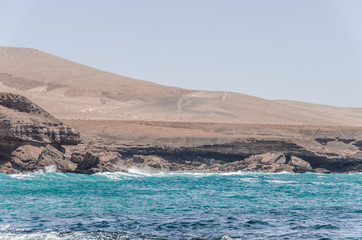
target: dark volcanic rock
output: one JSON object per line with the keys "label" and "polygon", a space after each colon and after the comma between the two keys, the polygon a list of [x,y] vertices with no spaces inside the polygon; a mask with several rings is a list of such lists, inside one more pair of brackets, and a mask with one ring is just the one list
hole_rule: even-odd
{"label": "dark volcanic rock", "polygon": [[[356,149],[352,148],[350,152],[355,154],[346,155],[334,153],[318,152],[298,145],[289,140],[277,139],[273,140],[253,139],[248,139],[242,140],[240,139],[236,142],[212,145],[172,147],[168,145],[158,146],[138,146],[110,145],[103,141],[97,142],[93,142],[86,147],[86,151],[93,152],[84,156],[78,152],[72,155],[73,162],[78,162],[82,159],[78,167],[78,172],[89,173],[108,171],[121,171],[126,170],[131,167],[143,168],[155,171],[185,171],[220,172],[243,171],[274,172],[293,172],[297,173],[312,172],[326,173],[335,172],[351,172],[360,171],[362,164],[362,159],[357,157],[359,153]],[[350,142],[342,144],[353,144]]]}
{"label": "dark volcanic rock", "polygon": [[87,151],[85,155],[77,153],[72,155],[72,161],[79,161],[79,158],[82,158],[79,163],[77,169],[76,167],[75,172],[80,173],[91,174],[99,172],[103,172],[107,171],[109,172],[122,171],[124,170],[122,162],[121,156],[118,152],[114,152],[110,151],[100,151],[96,151],[88,152]]}
{"label": "dark volcanic rock", "polygon": [[100,161],[99,157],[92,154],[88,152],[87,152],[84,157],[82,161],[78,164],[78,166],[76,170],[78,172],[84,172],[96,167],[100,162]]}

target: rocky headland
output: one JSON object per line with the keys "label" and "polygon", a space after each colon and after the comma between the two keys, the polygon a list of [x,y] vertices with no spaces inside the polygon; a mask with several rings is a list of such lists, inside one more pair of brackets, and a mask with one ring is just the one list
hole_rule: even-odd
{"label": "rocky headland", "polygon": [[256,171],[267,172],[294,172],[298,173],[313,172],[333,173],[342,172],[362,172],[362,128],[357,127],[280,125],[174,122],[155,121],[67,120],[60,121],[23,96],[7,93],[0,93],[0,172],[8,174],[52,170],[67,172],[90,174],[107,171],[126,171],[132,166],[150,171],[205,172]]}
{"label": "rocky headland", "polygon": [[74,164],[67,160],[64,155],[65,153],[64,145],[76,145],[80,143],[80,135],[71,128],[66,126],[60,121],[52,116],[41,108],[24,97],[19,95],[8,93],[0,93],[0,173],[7,173],[31,172],[45,169],[46,167],[55,166],[61,171],[68,171],[74,167]]}

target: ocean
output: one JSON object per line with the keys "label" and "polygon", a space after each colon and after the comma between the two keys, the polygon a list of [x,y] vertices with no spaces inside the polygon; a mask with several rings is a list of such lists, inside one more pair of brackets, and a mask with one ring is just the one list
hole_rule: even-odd
{"label": "ocean", "polygon": [[225,240],[238,239],[362,239],[362,174],[300,174],[282,173],[278,174],[242,172],[219,174],[195,173],[163,173],[153,174],[130,168],[129,173],[103,173],[90,175],[55,173],[42,173],[7,175],[0,174],[0,239],[220,239]]}

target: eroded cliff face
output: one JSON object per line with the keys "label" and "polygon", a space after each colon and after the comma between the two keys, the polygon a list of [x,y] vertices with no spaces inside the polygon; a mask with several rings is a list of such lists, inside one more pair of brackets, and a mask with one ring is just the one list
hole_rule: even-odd
{"label": "eroded cliff face", "polygon": [[[362,155],[360,149],[354,146],[355,142],[344,144],[344,150],[334,148],[334,152],[322,147],[319,152],[304,146],[300,145],[290,140],[286,140],[276,139],[272,140],[254,139],[240,139],[236,142],[232,142],[221,144],[176,147],[168,146],[154,146],[110,145],[92,142],[86,146],[81,150],[74,149],[71,157],[71,161],[79,164],[75,172],[90,174],[105,171],[125,171],[131,167],[135,167],[149,171],[179,171],[212,172],[253,171],[262,172],[289,172],[300,173],[311,172],[326,173],[349,172],[358,172],[362,171]],[[335,139],[334,144],[341,140]]]}
{"label": "eroded cliff face", "polygon": [[344,172],[362,172],[362,128],[350,127],[335,127],[231,124],[159,122],[100,121],[68,121],[68,125],[77,127],[84,137],[81,143],[80,134],[49,114],[26,98],[15,94],[0,93],[0,173],[14,173],[53,170],[88,174],[107,171],[126,171],[131,167],[143,168],[152,171],[177,171],[214,172],[247,171],[276,172],[321,172],[325,173]]}
{"label": "eroded cliff face", "polygon": [[[62,124],[62,122],[52,116],[41,108],[24,97],[19,95],[7,93],[0,93],[0,172],[5,173],[12,173],[33,171],[41,169],[47,166],[55,165],[67,171],[71,171],[75,166],[71,166],[73,163],[66,164],[63,145],[76,145],[80,143],[80,134],[73,129]],[[65,164],[70,166],[66,167],[61,166]]]}
{"label": "eroded cliff face", "polygon": [[85,143],[74,147],[71,151],[71,160],[75,163],[79,163],[76,172],[91,173],[102,171],[125,171],[132,166],[150,171],[193,171],[216,172],[244,171],[281,172],[294,172],[298,173],[309,172],[355,172],[362,171],[362,128],[350,127],[341,127],[281,125],[260,125],[199,123],[165,122],[93,121],[74,120],[66,122],[81,131]]}

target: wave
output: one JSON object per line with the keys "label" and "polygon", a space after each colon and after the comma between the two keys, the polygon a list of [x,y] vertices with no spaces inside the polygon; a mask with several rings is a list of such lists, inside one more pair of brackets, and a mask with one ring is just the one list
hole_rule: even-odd
{"label": "wave", "polygon": [[252,172],[244,172],[240,171],[234,172],[212,173],[208,172],[163,172],[161,171],[157,172],[148,168],[140,168],[132,167],[123,172],[104,172],[93,174],[99,176],[104,176],[111,179],[116,179],[120,177],[136,177],[134,178],[143,177],[174,177],[181,176],[200,177],[221,176],[244,175],[257,174],[262,174],[264,173]]}
{"label": "wave", "polygon": [[272,183],[289,184],[287,183],[298,183],[295,181],[290,181],[276,180],[266,180],[267,182]]}
{"label": "wave", "polygon": [[[64,233],[56,231],[50,231],[52,232],[26,233],[6,233],[0,232],[1,236],[0,235],[0,240],[36,240],[73,240],[96,239],[142,239],[147,240],[164,239],[166,238],[162,238],[154,236],[143,236],[140,234],[134,234],[125,232],[117,233],[108,233],[96,232],[92,233],[80,232],[72,232]],[[235,238],[227,236],[224,236],[220,238],[213,238],[216,240],[241,240],[241,238]],[[196,239],[202,239],[201,237]]]}
{"label": "wave", "polygon": [[[93,233],[85,232],[72,232],[67,230],[53,231],[47,230],[49,231],[31,233],[21,232],[16,231],[2,232],[0,230],[0,240],[15,240],[13,239],[22,240],[74,240],[95,239],[137,239],[137,237],[130,233],[124,232],[117,233],[113,233],[91,232]],[[147,239],[146,237],[142,239]]]}
{"label": "wave", "polygon": [[[39,179],[64,178],[77,179],[82,180],[92,178],[106,178],[110,180],[117,180],[135,178],[141,178],[156,177],[160,178],[177,177],[195,177],[199,178],[215,176],[242,176],[246,177],[250,176],[254,177],[269,176],[315,176],[318,178],[324,178],[328,176],[323,173],[298,173],[282,172],[276,173],[254,172],[239,171],[231,172],[216,172],[212,173],[208,172],[170,172],[158,171],[154,169],[150,168],[145,168],[129,167],[126,171],[118,172],[101,172],[90,175],[71,173],[63,173],[57,170],[55,166],[49,166],[42,170],[31,173],[25,173],[11,174],[7,175],[1,174],[2,178],[6,178],[8,177],[22,180]],[[331,174],[334,176],[341,176],[361,175],[362,173],[349,173],[345,174]],[[275,179],[270,179],[269,182],[274,183],[292,183],[289,181],[283,181]],[[245,179],[245,181],[251,180],[253,179]]]}
{"label": "wave", "polygon": [[[8,226],[10,225],[2,226],[0,224],[0,240],[40,240],[73,240],[96,239],[142,239],[147,240],[166,239],[165,236],[159,236],[148,234],[137,233],[133,233],[128,231],[106,232],[102,231],[71,231],[71,230],[62,228],[58,229],[46,229],[42,231],[34,231],[31,229],[13,229]],[[196,239],[228,240],[241,240],[241,238],[233,237],[226,235],[225,236],[213,238],[207,238],[199,237]],[[182,237],[178,236],[174,239],[193,239],[193,237],[186,237],[185,235]]]}
{"label": "wave", "polygon": [[[22,240],[73,240],[96,239],[146,239],[144,240],[153,239],[165,239],[164,237],[147,234],[138,233],[134,233],[127,231],[106,232],[102,231],[73,231],[66,228],[49,229],[45,229],[41,231],[34,231],[34,229],[14,229],[10,227],[10,224],[6,225],[0,225],[0,240],[15,240],[13,239]],[[236,238],[227,235],[217,238],[208,238],[206,239],[223,240],[241,240],[241,238]],[[200,239],[205,239],[203,238],[197,238]]]}

